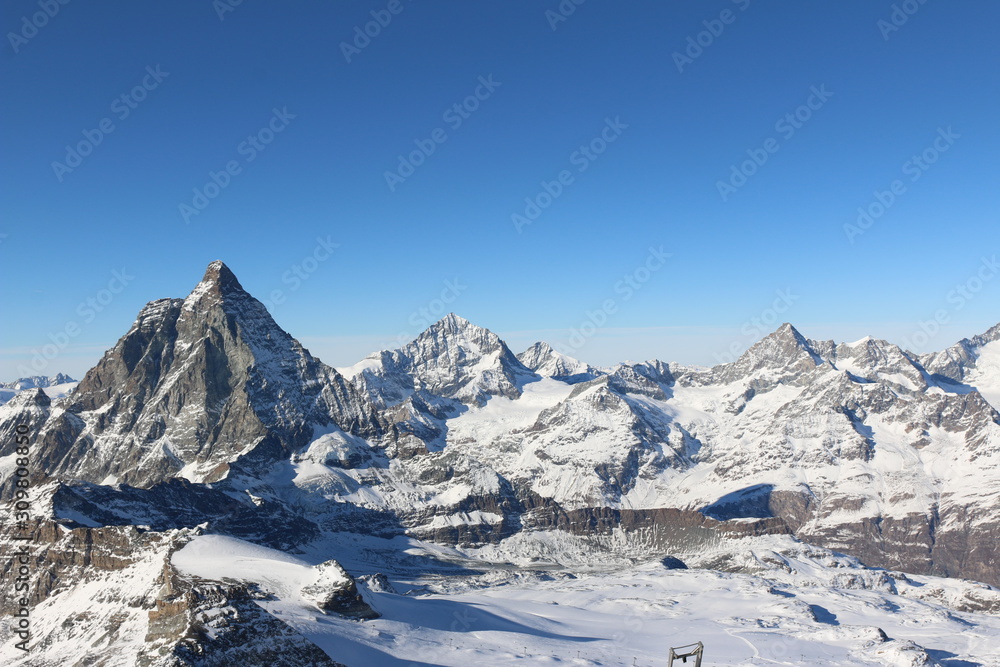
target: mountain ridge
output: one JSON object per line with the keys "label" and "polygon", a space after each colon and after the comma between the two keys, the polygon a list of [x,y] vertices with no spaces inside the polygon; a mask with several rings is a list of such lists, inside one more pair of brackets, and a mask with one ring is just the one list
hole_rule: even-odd
{"label": "mountain ridge", "polygon": [[[65,533],[100,542],[95,531],[113,528],[107,550],[128,555],[122,536],[133,530],[150,535],[137,543],[134,559],[171,557],[163,545],[173,540],[179,548],[202,532],[303,554],[348,534],[416,540],[470,552],[517,553],[524,545],[584,540],[594,559],[663,556],[768,536],[802,542],[857,557],[866,565],[926,575],[962,577],[1000,585],[994,536],[1000,528],[1000,418],[992,391],[968,383],[992,378],[994,336],[988,332],[936,355],[916,355],[871,337],[851,344],[809,340],[787,322],[731,362],[708,368],[652,361],[597,369],[538,342],[516,356],[498,335],[451,313],[401,348],[375,353],[341,373],[319,361],[278,325],[222,262],[213,262],[188,297],[153,300],[141,309],[131,327],[67,397],[52,399],[40,388],[23,391],[0,409],[0,495],[9,500],[16,491],[14,436],[20,424],[31,432],[36,537],[57,555]],[[217,604],[243,605],[256,594],[248,589],[219,588]],[[570,558],[557,547],[540,547],[534,557]],[[179,604],[176,594],[161,593],[156,608]],[[61,555],[45,568],[75,571]],[[286,639],[299,651],[311,651],[298,635]],[[43,587],[42,600],[63,590]]]}

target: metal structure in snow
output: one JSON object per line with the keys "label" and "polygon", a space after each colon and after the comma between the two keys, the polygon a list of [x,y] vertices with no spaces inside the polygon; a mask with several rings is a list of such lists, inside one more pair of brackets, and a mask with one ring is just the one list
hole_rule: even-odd
{"label": "metal structure in snow", "polygon": [[671,647],[669,655],[669,667],[673,667],[677,658],[683,663],[686,663],[688,658],[692,657],[696,658],[694,667],[701,667],[704,647],[701,641],[696,643],[679,647]]}

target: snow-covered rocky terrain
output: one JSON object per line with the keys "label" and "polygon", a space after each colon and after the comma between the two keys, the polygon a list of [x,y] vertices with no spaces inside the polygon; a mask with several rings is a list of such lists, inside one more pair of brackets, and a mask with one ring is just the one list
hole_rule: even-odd
{"label": "snow-covered rocky terrain", "polygon": [[[27,386],[0,408],[0,494],[28,504],[26,517],[6,506],[2,542],[12,550],[30,535],[28,571],[32,653],[23,656],[9,627],[0,629],[0,660],[22,665],[206,665],[663,664],[668,646],[704,641],[707,664],[1000,665],[1000,574],[996,544],[1000,529],[1000,326],[937,354],[919,356],[870,337],[854,343],[808,340],[787,323],[731,363],[708,369],[654,361],[599,369],[538,343],[516,356],[496,334],[451,314],[398,350],[378,352],[348,368],[327,367],[278,326],[222,262],[214,262],[189,297],[150,302],[115,347],[63,398]],[[28,466],[14,444],[19,426],[30,442]],[[22,605],[9,598],[1,612],[14,615]],[[8,581],[20,565],[2,564]]]}
{"label": "snow-covered rocky terrain", "polygon": [[67,396],[76,386],[78,382],[67,375],[60,373],[54,376],[34,376],[22,378],[10,382],[0,383],[0,404],[5,403],[19,393],[25,390],[39,388],[43,389],[50,398],[61,398]]}

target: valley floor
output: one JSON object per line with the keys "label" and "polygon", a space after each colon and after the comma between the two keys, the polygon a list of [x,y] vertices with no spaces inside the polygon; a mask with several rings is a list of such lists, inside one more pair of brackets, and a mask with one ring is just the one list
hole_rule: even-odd
{"label": "valley floor", "polygon": [[[705,645],[705,665],[943,665],[947,667],[1000,664],[1000,616],[958,611],[941,604],[961,598],[969,582],[923,577],[890,577],[878,570],[845,571],[843,561],[819,562],[801,554],[783,557],[757,543],[747,561],[774,558],[779,567],[755,575],[705,569],[669,570],[658,561],[628,565],[535,566],[470,561],[458,553],[423,543],[343,536],[344,565],[357,577],[378,565],[398,592],[387,592],[358,581],[365,598],[383,617],[362,623],[324,614],[296,593],[317,559],[302,560],[226,537],[200,536],[173,557],[179,570],[207,578],[230,577],[257,582],[276,597],[259,604],[348,666],[493,665],[666,665],[668,648],[700,641]],[[394,553],[395,563],[380,557]]]}

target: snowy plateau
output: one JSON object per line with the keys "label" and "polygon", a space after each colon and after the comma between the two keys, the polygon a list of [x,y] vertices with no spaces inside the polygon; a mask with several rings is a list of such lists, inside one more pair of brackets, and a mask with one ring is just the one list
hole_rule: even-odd
{"label": "snowy plateau", "polygon": [[152,300],[114,347],[77,383],[63,376],[25,379],[0,387],[0,499],[3,587],[0,662],[20,666],[143,666],[667,665],[669,648],[703,642],[706,665],[1000,666],[1000,325],[934,354],[918,355],[873,337],[850,343],[810,340],[786,323],[730,363],[708,368],[653,361],[599,368],[557,352],[542,341],[515,355],[497,335],[451,313],[401,348],[374,353],[349,368],[328,367],[279,327],[222,262],[213,262],[188,297]]}

